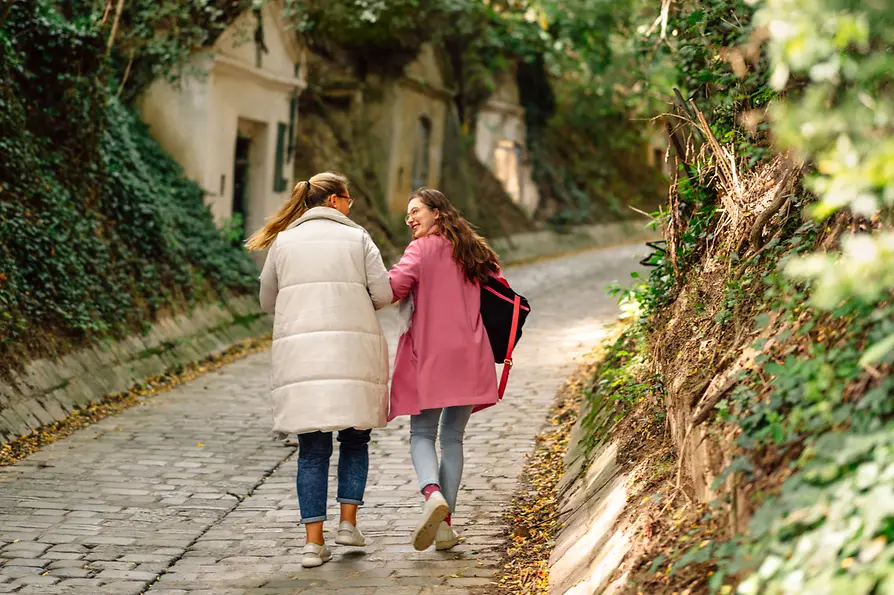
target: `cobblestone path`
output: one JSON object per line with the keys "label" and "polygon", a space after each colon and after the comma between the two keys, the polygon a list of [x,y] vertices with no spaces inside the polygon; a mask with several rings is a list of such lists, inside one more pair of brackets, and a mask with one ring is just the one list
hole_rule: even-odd
{"label": "cobblestone path", "polygon": [[[332,535],[337,523],[333,484],[327,535],[335,554],[332,562],[311,571],[299,567],[303,531],[299,525],[294,481],[296,452],[271,439],[267,398],[269,353],[252,355],[53,444],[15,466],[0,469],[0,593],[133,594],[279,594],[402,595],[487,593],[499,560],[503,514],[536,432],[558,387],[617,311],[616,303],[604,293],[607,283],[628,278],[645,247],[631,246],[589,252],[511,269],[506,274],[515,287],[530,299],[534,310],[515,356],[516,364],[504,402],[472,417],[466,440],[467,463],[455,523],[465,541],[450,552],[415,552],[409,543],[420,505],[408,449],[408,423],[405,418],[373,433],[367,503],[358,517],[370,543],[364,550],[334,545]],[[382,314],[394,350],[394,310]]]}

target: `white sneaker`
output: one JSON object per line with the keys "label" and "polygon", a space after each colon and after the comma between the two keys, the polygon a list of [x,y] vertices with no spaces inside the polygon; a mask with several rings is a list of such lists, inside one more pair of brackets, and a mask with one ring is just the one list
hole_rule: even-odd
{"label": "white sneaker", "polygon": [[359,528],[347,521],[344,521],[340,523],[335,543],[348,546],[362,547],[366,545],[365,538]]}
{"label": "white sneaker", "polygon": [[301,564],[305,568],[311,568],[320,566],[331,559],[332,555],[330,550],[324,545],[320,545],[313,543],[307,543],[302,552],[303,555]]}
{"label": "white sneaker", "polygon": [[449,550],[458,544],[460,540],[459,537],[452,527],[445,522],[442,521],[438,528],[435,539],[435,546],[437,550]]}
{"label": "white sneaker", "polygon": [[438,491],[431,494],[424,505],[422,519],[413,534],[413,548],[418,551],[423,551],[432,545],[434,540],[439,526],[449,513],[449,506],[442,494]]}

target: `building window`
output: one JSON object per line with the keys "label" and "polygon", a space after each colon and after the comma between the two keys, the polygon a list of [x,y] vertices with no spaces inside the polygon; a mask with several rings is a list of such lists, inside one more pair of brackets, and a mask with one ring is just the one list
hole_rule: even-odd
{"label": "building window", "polygon": [[287,181],[283,175],[285,170],[286,154],[286,139],[288,128],[286,124],[282,123],[278,123],[277,128],[276,151],[274,165],[274,192],[284,192],[287,187]]}
{"label": "building window", "polygon": [[416,130],[414,148],[414,155],[412,173],[412,180],[413,190],[429,185],[430,157],[431,129],[432,128],[431,121],[428,117],[423,115],[418,120]]}

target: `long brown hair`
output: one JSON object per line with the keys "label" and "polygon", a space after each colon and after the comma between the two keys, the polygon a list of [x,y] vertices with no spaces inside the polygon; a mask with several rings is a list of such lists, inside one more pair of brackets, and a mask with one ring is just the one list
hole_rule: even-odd
{"label": "long brown hair", "polygon": [[410,196],[410,202],[416,197],[428,208],[437,214],[438,233],[448,239],[453,246],[453,257],[460,265],[469,281],[483,283],[500,268],[499,258],[483,237],[476,232],[468,221],[464,219],[443,193],[437,190],[421,187]]}
{"label": "long brown hair", "polygon": [[264,226],[249,237],[245,244],[249,251],[263,250],[270,246],[278,234],[283,231],[292,223],[304,215],[308,209],[323,205],[331,194],[347,194],[347,180],[343,175],[332,172],[325,172],[314,175],[307,181],[298,182],[295,186],[289,199],[276,214],[268,219]]}

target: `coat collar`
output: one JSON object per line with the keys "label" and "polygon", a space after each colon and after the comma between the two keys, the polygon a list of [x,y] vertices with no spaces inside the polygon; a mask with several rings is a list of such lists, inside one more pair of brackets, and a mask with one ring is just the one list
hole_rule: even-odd
{"label": "coat collar", "polygon": [[365,229],[337,210],[330,207],[321,206],[309,209],[303,216],[289,225],[286,229],[292,229],[303,223],[313,220],[325,219],[332,221],[351,227],[361,229]]}

